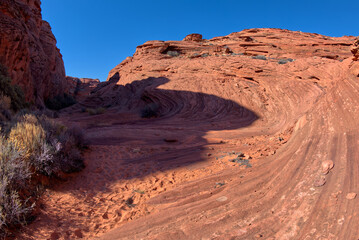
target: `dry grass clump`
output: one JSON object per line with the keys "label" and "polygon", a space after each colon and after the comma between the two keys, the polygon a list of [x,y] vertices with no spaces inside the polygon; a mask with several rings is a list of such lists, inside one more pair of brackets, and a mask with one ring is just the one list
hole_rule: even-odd
{"label": "dry grass clump", "polygon": [[99,108],[86,108],[86,112],[90,114],[88,115],[97,115],[105,113],[106,109],[102,107],[97,107]]}
{"label": "dry grass clump", "polygon": [[24,157],[27,158],[34,155],[39,150],[46,140],[45,131],[39,123],[35,116],[31,115],[25,115],[23,121],[17,123],[16,126],[11,129],[9,136],[8,141],[13,144],[16,150],[23,153]]}
{"label": "dry grass clump", "polygon": [[25,114],[7,125],[9,129],[2,131],[0,127],[0,238],[5,235],[8,229],[18,225],[23,224],[31,212],[38,194],[37,188],[41,184],[39,176],[50,178],[55,178],[65,173],[80,171],[84,166],[83,160],[81,152],[86,146],[85,140],[81,129],[76,127],[68,128],[44,116],[36,116],[32,114]]}

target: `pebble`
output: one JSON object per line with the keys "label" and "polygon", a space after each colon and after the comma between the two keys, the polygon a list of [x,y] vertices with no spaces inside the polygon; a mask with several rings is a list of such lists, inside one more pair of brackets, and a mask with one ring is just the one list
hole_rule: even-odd
{"label": "pebble", "polygon": [[326,181],[325,177],[322,177],[320,178],[316,180],[315,179],[314,186],[316,187],[320,187],[324,185],[325,185]]}
{"label": "pebble", "polygon": [[334,167],[334,164],[332,160],[326,160],[322,162],[322,173],[326,175],[327,174],[328,174],[330,170]]}
{"label": "pebble", "polygon": [[357,195],[356,193],[352,192],[350,194],[349,192],[346,196],[346,199],[351,200],[355,199]]}
{"label": "pebble", "polygon": [[223,202],[228,200],[229,199],[225,196],[223,196],[216,199],[218,202]]}

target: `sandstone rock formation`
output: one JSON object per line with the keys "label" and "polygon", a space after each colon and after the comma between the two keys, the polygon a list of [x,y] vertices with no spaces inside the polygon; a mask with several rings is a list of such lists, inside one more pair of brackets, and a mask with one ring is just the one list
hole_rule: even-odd
{"label": "sandstone rock formation", "polygon": [[202,41],[202,35],[200,34],[192,33],[194,34],[190,34],[186,36],[183,40],[184,41],[195,41],[199,42]]}
{"label": "sandstone rock formation", "polygon": [[97,87],[100,82],[99,79],[83,78],[78,78],[74,77],[66,76],[67,86],[66,93],[67,93],[73,96],[76,100],[80,100],[84,99],[90,95],[93,90]]}
{"label": "sandstone rock formation", "polygon": [[[93,151],[86,153],[86,169],[71,181],[46,194],[42,212],[19,239],[79,238],[111,240],[120,239],[356,239],[359,235],[358,199],[353,196],[358,193],[359,85],[358,76],[350,71],[356,67],[350,52],[354,37],[334,38],[315,34],[276,29],[249,29],[222,37],[200,41],[149,41],[137,48],[136,53],[110,71],[107,82],[100,83],[84,101],[60,113],[60,119],[68,124],[78,124],[84,127]],[[105,112],[99,115],[90,115],[80,109],[100,107],[106,108]]]}
{"label": "sandstone rock formation", "polygon": [[354,56],[353,60],[356,61],[359,59],[359,39],[358,37],[354,43],[353,47],[351,51],[352,52]]}
{"label": "sandstone rock formation", "polygon": [[56,46],[56,40],[51,31],[51,27],[46,21],[42,20],[40,0],[1,0],[0,9],[0,63],[6,66],[14,84],[18,84],[24,91],[27,100],[34,103],[42,105],[44,99],[53,97],[64,92],[66,86],[64,65],[61,54]]}

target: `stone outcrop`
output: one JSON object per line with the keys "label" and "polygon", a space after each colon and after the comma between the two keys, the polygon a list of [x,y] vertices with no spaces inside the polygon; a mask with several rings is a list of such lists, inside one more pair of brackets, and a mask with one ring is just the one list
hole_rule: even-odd
{"label": "stone outcrop", "polygon": [[202,36],[201,34],[193,33],[194,34],[190,34],[186,36],[183,40],[184,41],[194,41],[198,42],[202,41]]}
{"label": "stone outcrop", "polygon": [[[314,58],[326,60],[334,60],[341,61],[352,56],[350,52],[354,37],[348,37],[334,38],[316,34],[277,29],[248,29],[240,32],[235,32],[228,35],[207,40],[202,38],[201,34],[190,34],[182,41],[149,41],[137,47],[135,54],[131,57],[129,57],[110,71],[107,80],[114,82],[118,81],[118,84],[124,84],[149,77],[163,77],[176,78],[185,75],[193,76],[192,68],[198,68],[197,72],[201,72],[211,78],[216,74],[221,79],[249,77],[245,70],[239,69],[234,73],[228,73],[228,77],[219,67],[225,59],[228,61],[237,61],[241,60],[250,61],[253,59],[266,60],[262,62],[284,64],[296,60]],[[259,72],[254,72],[254,74],[262,74]],[[233,71],[228,69],[229,72]]]}
{"label": "stone outcrop", "polygon": [[356,61],[359,59],[359,36],[354,43],[353,47],[351,51],[353,54],[354,55],[353,60]]}
{"label": "stone outcrop", "polygon": [[0,9],[0,64],[6,66],[14,84],[18,84],[24,91],[27,101],[42,105],[45,99],[55,96],[64,92],[66,87],[65,72],[63,60],[59,50],[56,46],[56,40],[48,23],[42,19],[41,10],[41,4],[40,0],[1,0]]}
{"label": "stone outcrop", "polygon": [[67,76],[66,79],[67,83],[67,87],[66,92],[71,95],[74,96],[76,100],[81,100],[87,97],[91,94],[91,91],[95,89],[98,85],[100,83],[99,79],[83,78],[79,78]]}

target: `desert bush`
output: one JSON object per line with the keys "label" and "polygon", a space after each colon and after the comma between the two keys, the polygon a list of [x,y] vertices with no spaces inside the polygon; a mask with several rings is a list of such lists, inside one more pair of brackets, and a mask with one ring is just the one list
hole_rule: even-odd
{"label": "desert bush", "polygon": [[286,59],[280,59],[278,62],[278,64],[285,64],[289,62],[293,62],[294,60],[290,58]]}
{"label": "desert bush", "polygon": [[55,96],[54,98],[48,99],[45,102],[46,107],[52,110],[60,110],[62,109],[70,106],[76,104],[76,101],[72,96],[65,93],[65,94]]}
{"label": "desert bush", "polygon": [[23,159],[20,152],[15,149],[15,147],[2,136],[0,136],[0,237],[4,234],[5,228],[24,223],[26,215],[31,212],[33,205],[29,205],[26,199],[20,197],[19,192],[25,188],[25,184],[31,175],[27,163]]}
{"label": "desert bush", "polygon": [[103,114],[106,110],[106,109],[102,107],[97,107],[99,108],[88,108],[87,107],[86,112],[90,114],[88,115],[96,115]]}
{"label": "desert bush", "polygon": [[4,236],[6,229],[24,223],[28,215],[31,213],[33,206],[28,199],[33,199],[37,197],[39,193],[34,190],[41,184],[39,176],[55,177],[62,172],[69,173],[81,170],[84,166],[81,150],[85,148],[86,144],[82,130],[77,127],[68,128],[48,118],[44,115],[27,114],[14,116],[13,122],[7,125],[8,130],[4,130],[0,127],[0,238]]}
{"label": "desert bush", "polygon": [[2,96],[6,96],[10,98],[11,100],[11,109],[15,111],[17,111],[28,106],[28,104],[26,103],[24,95],[20,87],[16,85],[12,85],[10,77],[8,77],[6,68],[4,66],[0,65],[0,93]]}
{"label": "desert bush", "polygon": [[23,116],[23,121],[18,122],[15,127],[12,128],[9,135],[9,142],[13,144],[17,151],[21,151],[27,160],[30,156],[34,156],[39,150],[44,143],[46,139],[45,131],[44,130],[39,123],[37,119],[34,115],[28,115]]}
{"label": "desert bush", "polygon": [[60,171],[67,173],[81,171],[84,167],[83,159],[81,154],[81,150],[85,149],[87,146],[82,129],[78,127],[72,127],[68,128],[44,116],[39,116],[38,120],[46,134],[46,141],[41,146],[40,150],[37,155],[34,156],[37,158],[33,160],[32,163],[40,173],[50,176]]}
{"label": "desert bush", "polygon": [[167,51],[167,53],[166,54],[172,57],[177,57],[181,54],[177,51]]}
{"label": "desert bush", "polygon": [[263,55],[258,55],[256,56],[251,57],[254,59],[264,60],[267,60],[267,57]]}

